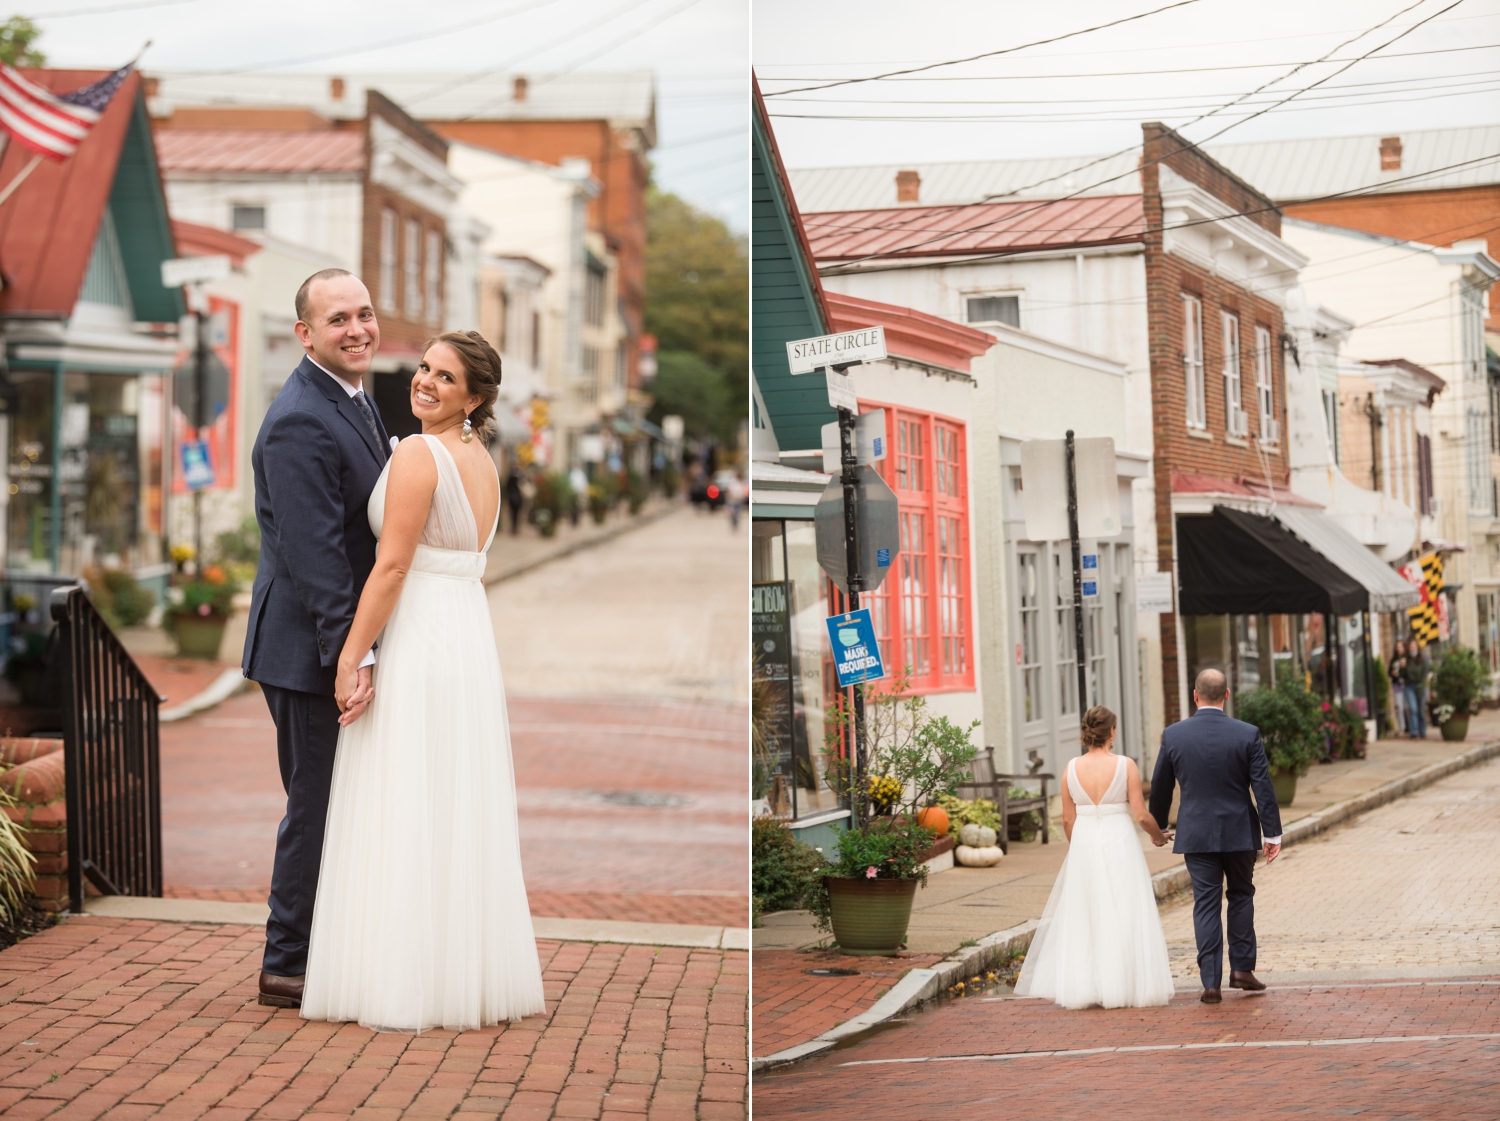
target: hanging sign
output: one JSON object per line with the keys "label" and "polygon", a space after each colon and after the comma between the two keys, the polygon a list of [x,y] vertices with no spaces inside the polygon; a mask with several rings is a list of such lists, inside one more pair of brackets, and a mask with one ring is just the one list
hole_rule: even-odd
{"label": "hanging sign", "polygon": [[836,674],[841,688],[858,683],[883,678],[885,672],[869,608],[861,608],[854,611],[828,618],[827,623]]}
{"label": "hanging sign", "polygon": [[1097,599],[1099,594],[1099,577],[1098,554],[1084,553],[1081,557],[1082,581],[1081,580],[1082,594],[1085,599]]}
{"label": "hanging sign", "polygon": [[1149,572],[1136,574],[1136,611],[1145,614],[1170,614],[1173,610],[1172,572]]}

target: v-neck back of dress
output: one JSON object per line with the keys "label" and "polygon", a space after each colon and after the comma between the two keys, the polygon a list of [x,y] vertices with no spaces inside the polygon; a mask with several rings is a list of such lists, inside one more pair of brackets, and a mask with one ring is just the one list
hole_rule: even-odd
{"label": "v-neck back of dress", "polygon": [[[449,450],[437,436],[422,433],[421,438],[427,443],[437,468],[438,480],[419,543],[430,548],[472,553],[487,552],[498,523],[498,505],[496,522],[492,525],[481,551],[478,544],[479,531],[474,509],[465,490],[455,459]],[[386,488],[390,467],[389,461],[373,492],[369,506],[369,518],[372,529],[378,538],[382,531]]]}

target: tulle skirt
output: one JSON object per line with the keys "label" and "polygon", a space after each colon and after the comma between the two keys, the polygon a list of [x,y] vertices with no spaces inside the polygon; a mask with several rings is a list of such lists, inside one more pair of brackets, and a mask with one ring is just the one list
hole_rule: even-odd
{"label": "tulle skirt", "polygon": [[301,1015],[311,1020],[354,1021],[376,1030],[472,1029],[544,1011],[543,985],[520,861],[515,787],[500,667],[484,589],[476,578],[447,575],[442,568],[471,572],[474,555],[421,547],[379,646],[375,698],[363,717],[339,735]]}
{"label": "tulle skirt", "polygon": [[1172,999],[1174,987],[1165,940],[1148,871],[1127,804],[1079,807],[1066,860],[1058,875],[1015,988],[1016,995],[1044,997],[1072,1010],[1101,1005],[1106,1008],[1164,1005]]}

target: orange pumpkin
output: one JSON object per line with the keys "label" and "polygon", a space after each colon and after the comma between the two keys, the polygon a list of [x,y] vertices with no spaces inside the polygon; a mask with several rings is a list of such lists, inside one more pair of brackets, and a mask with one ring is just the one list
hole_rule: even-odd
{"label": "orange pumpkin", "polygon": [[929,806],[919,811],[917,815],[917,823],[936,832],[938,836],[946,835],[950,827],[950,820],[946,811],[937,806]]}

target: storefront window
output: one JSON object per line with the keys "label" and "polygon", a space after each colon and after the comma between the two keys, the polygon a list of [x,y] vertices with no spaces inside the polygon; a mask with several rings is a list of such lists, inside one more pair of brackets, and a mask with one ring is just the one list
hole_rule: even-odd
{"label": "storefront window", "polygon": [[1020,636],[1016,658],[1021,667],[1025,709],[1024,722],[1031,723],[1044,719],[1041,618],[1038,565],[1038,556],[1034,551],[1018,551]]}
{"label": "storefront window", "polygon": [[162,390],[160,378],[109,374],[65,373],[61,424],[54,424],[56,379],[52,372],[19,370],[11,373],[21,398],[10,432],[6,562],[11,571],[53,571],[52,538],[54,435],[61,435],[59,556],[56,570],[74,575],[95,564],[136,568],[160,560]]}

